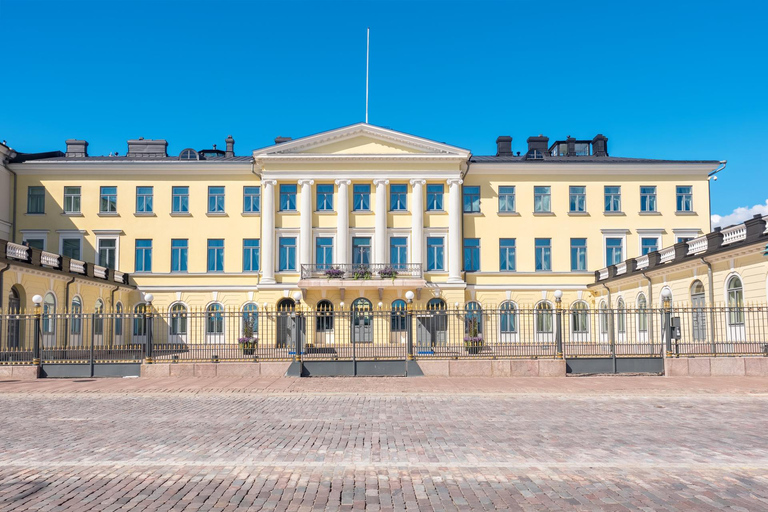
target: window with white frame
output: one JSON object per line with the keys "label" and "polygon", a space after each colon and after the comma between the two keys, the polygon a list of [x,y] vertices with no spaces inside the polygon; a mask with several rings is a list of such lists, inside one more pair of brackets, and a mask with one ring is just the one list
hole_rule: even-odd
{"label": "window with white frame", "polygon": [[407,211],[407,184],[390,184],[390,211]]}
{"label": "window with white frame", "polygon": [[744,297],[742,281],[738,276],[733,276],[728,280],[727,289],[728,313],[728,321],[729,325],[744,325],[744,314],[743,303]]}
{"label": "window with white frame", "polygon": [[142,214],[151,213],[153,212],[153,186],[138,186],[136,189],[136,213]]}
{"label": "window with white frame", "polygon": [[75,214],[81,212],[81,186],[64,186],[64,212],[68,214]]}
{"label": "window with white frame", "polygon": [[547,213],[551,212],[551,187],[547,186],[534,186],[534,213]]}
{"label": "window with white frame", "polygon": [[243,272],[257,272],[260,268],[260,239],[243,239]]}
{"label": "window with white frame", "polygon": [[657,212],[657,186],[640,186],[640,211],[645,213],[648,212]]}
{"label": "window with white frame", "polygon": [[605,212],[621,212],[621,186],[604,186],[605,206]]}
{"label": "window with white frame", "polygon": [[499,213],[516,213],[516,207],[515,186],[499,186],[498,197],[498,209]]}
{"label": "window with white frame", "polygon": [[499,240],[499,258],[500,262],[499,267],[500,271],[506,271],[511,272],[516,270],[516,239],[512,238],[503,238]]}
{"label": "window with white frame", "polygon": [[657,251],[659,248],[659,241],[658,237],[641,237],[641,255],[645,255],[651,252]]}
{"label": "window with white frame", "polygon": [[427,184],[426,188],[427,190],[427,200],[426,211],[441,211],[444,209],[443,206],[444,186],[441,184]]}
{"label": "window with white frame", "polygon": [[189,186],[174,186],[172,189],[172,213],[189,213]]}
{"label": "window with white frame", "polygon": [[316,207],[317,211],[333,211],[334,207],[333,205],[334,189],[334,184],[318,184],[316,187]]}
{"label": "window with white frame", "polygon": [[208,186],[208,213],[225,213],[225,186]]}
{"label": "window with white frame", "polygon": [[551,238],[535,238],[535,271],[552,271],[552,264],[551,259],[552,253]]}
{"label": "window with white frame", "polygon": [[689,212],[693,211],[692,202],[692,186],[676,186],[676,208],[677,212]]}
{"label": "window with white frame", "polygon": [[60,254],[67,257],[78,260],[82,260],[82,236],[70,236],[62,234],[60,237]]}
{"label": "window with white frame", "polygon": [[224,239],[208,239],[207,244],[207,272],[224,272]]}
{"label": "window with white frame", "polygon": [[297,237],[280,237],[278,243],[278,271],[296,271],[297,269],[296,263],[297,241]]}
{"label": "window with white frame", "polygon": [[623,238],[605,238],[606,258],[606,266],[615,265],[623,261]]}
{"label": "window with white frame", "polygon": [[98,264],[111,269],[117,269],[117,238],[97,238]]}
{"label": "window with white frame", "polygon": [[444,271],[444,259],[445,241],[444,237],[427,237],[427,271]]}
{"label": "window with white frame", "polygon": [[586,186],[569,186],[569,212],[574,213],[581,213],[586,212]]}
{"label": "window with white frame", "polygon": [[260,186],[245,186],[243,190],[243,213],[260,213]]}
{"label": "window with white frame", "polygon": [[117,213],[116,207],[117,205],[117,186],[100,186],[100,200],[99,213]]}

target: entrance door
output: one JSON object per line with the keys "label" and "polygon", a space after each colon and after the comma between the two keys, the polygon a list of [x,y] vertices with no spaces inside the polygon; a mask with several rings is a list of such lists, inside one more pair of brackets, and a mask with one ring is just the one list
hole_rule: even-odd
{"label": "entrance door", "polygon": [[445,302],[441,299],[431,299],[427,305],[427,311],[418,314],[417,333],[416,339],[417,351],[431,351],[437,346],[445,346],[447,342],[447,315]]}
{"label": "entrance door", "polygon": [[18,316],[20,312],[20,297],[18,292],[13,287],[10,293],[8,307],[8,312],[9,316],[7,332],[8,348],[11,349],[18,349],[20,346],[20,321]]}
{"label": "entrance door", "polygon": [[373,341],[373,331],[372,321],[371,302],[364,298],[357,298],[352,304],[352,339],[353,343],[369,343]]}
{"label": "entrance door", "polygon": [[691,324],[692,328],[692,337],[694,341],[706,341],[707,337],[707,323],[705,311],[706,301],[704,287],[700,281],[696,281],[691,288],[692,320]]}
{"label": "entrance door", "polygon": [[276,328],[277,340],[276,338],[277,348],[293,348],[295,345],[295,338],[296,334],[295,330],[295,304],[293,300],[289,299],[281,299],[277,305],[277,324]]}

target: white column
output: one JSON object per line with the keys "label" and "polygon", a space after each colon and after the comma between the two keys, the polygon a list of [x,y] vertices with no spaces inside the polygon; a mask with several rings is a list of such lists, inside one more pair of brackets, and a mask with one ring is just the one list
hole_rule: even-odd
{"label": "white column", "polygon": [[312,190],[313,180],[298,180],[298,184],[301,189],[299,252],[299,270],[301,270],[301,266],[311,264],[312,250],[312,216],[313,212],[312,205]]}
{"label": "white column", "polygon": [[386,253],[387,245],[386,235],[387,229],[387,187],[389,180],[376,179],[372,181],[376,189],[375,224],[374,259],[373,264],[383,264],[387,262],[387,257]]}
{"label": "white column", "polygon": [[352,180],[335,180],[335,184],[338,186],[337,199],[337,226],[335,263],[343,265],[349,263],[349,256],[350,252],[349,243],[349,195],[348,188]]}
{"label": "white column", "polygon": [[446,181],[449,186],[449,219],[448,268],[449,272],[448,283],[459,283],[463,282],[461,278],[461,238],[462,202],[460,185],[464,182],[460,179],[450,179]]}
{"label": "white column", "polygon": [[275,214],[274,191],[276,184],[276,180],[262,180],[262,200],[261,217],[262,221],[261,244],[261,257],[262,265],[261,272],[262,276],[260,284],[275,284],[274,272],[275,268]]}
{"label": "white column", "polygon": [[409,181],[412,186],[411,214],[412,218],[411,253],[411,262],[420,265],[424,265],[423,246],[424,211],[423,188],[426,182],[425,180],[414,179]]}

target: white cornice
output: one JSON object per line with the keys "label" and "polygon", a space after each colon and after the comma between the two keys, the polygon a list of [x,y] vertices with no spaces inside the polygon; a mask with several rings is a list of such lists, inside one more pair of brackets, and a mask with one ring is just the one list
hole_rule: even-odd
{"label": "white cornice", "polygon": [[163,163],[138,161],[124,162],[90,162],[82,160],[69,162],[65,161],[47,162],[43,161],[12,164],[9,167],[20,175],[55,174],[80,175],[119,175],[127,173],[131,175],[153,175],[176,174],[180,176],[195,175],[246,175],[252,173],[252,162],[243,162],[205,166],[173,161]]}
{"label": "white cornice", "polygon": [[469,175],[476,174],[499,175],[535,175],[539,174],[554,175],[562,174],[571,177],[575,175],[635,175],[639,173],[645,175],[688,175],[705,177],[708,173],[717,168],[717,164],[689,163],[643,163],[635,162],[631,163],[567,162],[550,163],[542,162],[532,162],[528,163],[518,162],[513,163],[493,162],[470,162],[469,167]]}

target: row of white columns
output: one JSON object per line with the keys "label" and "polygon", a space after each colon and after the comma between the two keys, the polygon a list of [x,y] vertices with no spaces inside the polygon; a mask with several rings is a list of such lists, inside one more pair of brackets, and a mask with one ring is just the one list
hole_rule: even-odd
{"label": "row of white columns", "polygon": [[[275,226],[275,189],[277,180],[262,180],[262,279],[261,284],[274,284],[276,231]],[[448,282],[453,283],[461,283],[461,232],[462,206],[460,186],[462,179],[448,179],[447,183],[449,188]],[[372,181],[375,188],[376,205],[374,215],[374,252],[373,263],[387,263],[387,187],[389,180],[377,179]],[[301,191],[299,244],[299,265],[310,264],[312,256],[312,186],[315,180],[303,179],[297,181]],[[347,264],[350,251],[349,242],[349,188],[352,180],[340,179],[334,181],[338,188],[337,201],[337,219],[336,252],[338,264]],[[423,187],[427,181],[422,179],[414,179],[409,181],[412,187],[412,218],[411,257],[413,262],[424,262],[424,220]]]}

